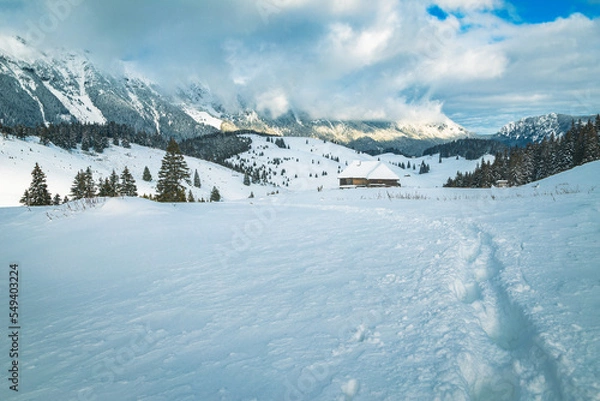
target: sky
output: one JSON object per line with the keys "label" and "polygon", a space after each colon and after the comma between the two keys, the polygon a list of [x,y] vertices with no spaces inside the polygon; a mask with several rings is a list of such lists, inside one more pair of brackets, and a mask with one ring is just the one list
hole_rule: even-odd
{"label": "sky", "polygon": [[0,33],[21,36],[42,49],[58,47],[88,50],[93,60],[110,69],[118,60],[125,61],[156,82],[172,90],[196,82],[204,84],[230,110],[239,106],[239,99],[260,111],[276,117],[288,112],[305,113],[314,118],[441,122],[449,118],[478,134],[496,133],[502,125],[520,118],[553,112],[577,115],[600,113],[600,0],[545,1],[497,0],[83,0],[0,0]]}

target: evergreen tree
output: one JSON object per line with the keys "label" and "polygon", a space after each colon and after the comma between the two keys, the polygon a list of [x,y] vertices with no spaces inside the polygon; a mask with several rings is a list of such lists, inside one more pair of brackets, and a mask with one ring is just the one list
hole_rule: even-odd
{"label": "evergreen tree", "polygon": [[159,179],[157,185],[157,194],[156,199],[160,202],[186,202],[186,193],[181,181],[189,180],[189,173],[188,168],[177,142],[172,138],[167,147],[166,154],[163,159],[161,168],[159,172]]}
{"label": "evergreen tree", "polygon": [[199,188],[201,188],[201,183],[199,175],[197,170],[196,168],[194,175],[193,183],[194,187]]}
{"label": "evergreen tree", "polygon": [[93,175],[91,169],[91,167],[88,167],[84,173],[86,186],[85,187],[85,197],[89,199],[94,198],[96,195],[96,186],[93,179]]}
{"label": "evergreen tree", "polygon": [[143,176],[142,179],[147,182],[151,182],[152,180],[153,179],[149,169],[146,165],[143,172]]}
{"label": "evergreen tree", "polygon": [[221,196],[219,190],[215,187],[213,187],[213,188],[210,195],[210,202],[220,202],[221,200]]}
{"label": "evergreen tree", "polygon": [[52,202],[53,205],[57,206],[61,204],[62,202],[62,200],[59,194],[56,194],[53,199]]}
{"label": "evergreen tree", "polygon": [[71,192],[72,198],[76,200],[86,198],[93,198],[96,194],[96,186],[93,180],[92,172],[89,166],[86,171],[80,170],[77,174],[74,180],[73,184],[71,188]]}
{"label": "evergreen tree", "polygon": [[189,190],[187,197],[187,202],[194,203],[195,201],[194,195],[193,194],[191,190]]}
{"label": "evergreen tree", "polygon": [[115,171],[114,169],[109,177],[110,189],[110,197],[115,197],[119,195],[119,177]]}
{"label": "evergreen tree", "polygon": [[134,179],[127,166],[126,166],[123,171],[120,177],[120,182],[118,186],[118,193],[122,196],[133,197],[137,197],[138,195],[137,191],[137,187]]}
{"label": "evergreen tree", "polygon": [[20,203],[21,203],[26,206],[30,206],[31,204],[31,197],[28,189],[26,190],[25,190],[23,195],[21,199],[20,198]]}
{"label": "evergreen tree", "polygon": [[32,181],[28,190],[26,190],[20,202],[28,206],[47,206],[52,204],[52,199],[51,195],[48,191],[45,175],[38,164],[37,162],[31,174],[32,176]]}
{"label": "evergreen tree", "polygon": [[587,125],[583,128],[581,133],[583,145],[583,150],[582,163],[586,163],[600,159],[600,144],[597,132],[595,127],[590,120]]}
{"label": "evergreen tree", "polygon": [[101,197],[114,197],[115,195],[114,187],[112,187],[108,178],[104,178],[104,179],[101,178],[98,185],[98,196]]}
{"label": "evergreen tree", "polygon": [[246,174],[248,173],[244,174],[243,185],[248,186],[252,185],[251,184],[250,181],[250,178],[248,174]]}

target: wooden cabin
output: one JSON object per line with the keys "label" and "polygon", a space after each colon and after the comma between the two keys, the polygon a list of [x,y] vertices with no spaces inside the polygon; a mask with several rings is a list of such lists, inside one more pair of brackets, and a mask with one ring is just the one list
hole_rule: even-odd
{"label": "wooden cabin", "polygon": [[382,162],[378,161],[353,161],[343,172],[338,175],[340,188],[361,187],[393,187],[400,186],[399,177],[386,165]]}

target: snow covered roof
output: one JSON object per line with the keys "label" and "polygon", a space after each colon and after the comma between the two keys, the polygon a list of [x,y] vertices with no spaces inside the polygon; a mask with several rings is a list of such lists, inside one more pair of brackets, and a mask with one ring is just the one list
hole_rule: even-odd
{"label": "snow covered roof", "polygon": [[338,179],[353,178],[363,178],[371,180],[399,180],[399,177],[386,165],[382,162],[378,161],[353,161],[342,173],[338,175]]}

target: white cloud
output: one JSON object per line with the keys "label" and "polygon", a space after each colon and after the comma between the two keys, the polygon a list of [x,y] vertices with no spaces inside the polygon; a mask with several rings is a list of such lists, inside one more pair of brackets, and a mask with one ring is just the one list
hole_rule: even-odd
{"label": "white cloud", "polygon": [[[545,24],[514,24],[489,11],[509,7],[500,0],[273,0],[242,0],[177,0],[167,3],[161,0],[100,1],[88,0],[81,3],[57,30],[47,36],[47,44],[88,49],[100,60],[122,59],[134,61],[154,78],[174,85],[196,76],[229,106],[236,104],[238,94],[243,95],[250,105],[278,116],[290,108],[311,113],[314,117],[390,119],[444,119],[444,112],[476,127],[482,127],[498,115],[521,117],[529,113],[581,110],[600,111],[599,79],[600,75],[600,20],[577,15]],[[38,19],[45,9],[41,0],[29,3],[23,2],[27,15],[13,15],[14,24],[5,26],[13,32],[26,27],[23,22]],[[450,13],[443,21],[428,14],[427,7],[435,4]]]}
{"label": "white cloud", "polygon": [[274,89],[270,91],[257,96],[257,110],[262,113],[269,111],[272,118],[277,118],[282,115],[289,111],[290,105],[285,93],[280,89]]}
{"label": "white cloud", "polygon": [[503,2],[499,0],[436,0],[435,3],[443,9],[448,11],[461,10],[486,10],[493,9],[501,7]]}

